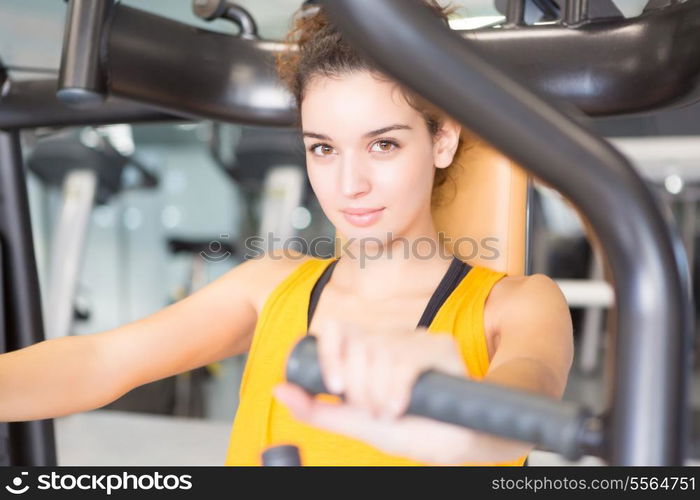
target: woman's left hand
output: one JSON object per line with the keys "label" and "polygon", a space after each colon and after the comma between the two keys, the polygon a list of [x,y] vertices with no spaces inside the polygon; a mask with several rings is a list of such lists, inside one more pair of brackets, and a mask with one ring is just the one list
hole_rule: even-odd
{"label": "woman's left hand", "polygon": [[451,334],[428,333],[425,329],[371,331],[358,325],[329,321],[317,335],[319,359],[325,384],[333,394],[344,394],[345,400],[341,405],[318,400],[296,385],[285,383],[276,386],[274,392],[276,398],[286,405],[297,419],[313,426],[361,440],[387,453],[430,463],[453,464],[465,461],[459,458],[470,447],[475,433],[465,428],[421,417],[403,415],[409,404],[412,387],[421,373],[431,369],[458,376],[469,376]]}

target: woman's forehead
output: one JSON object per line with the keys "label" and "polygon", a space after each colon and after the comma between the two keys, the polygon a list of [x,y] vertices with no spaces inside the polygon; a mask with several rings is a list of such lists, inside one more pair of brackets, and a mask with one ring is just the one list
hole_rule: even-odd
{"label": "woman's forehead", "polygon": [[367,72],[363,72],[334,77],[319,76],[310,81],[301,104],[301,116],[303,129],[328,135],[336,131],[353,131],[362,133],[395,123],[405,123],[414,124],[420,117],[419,113],[410,106],[396,84],[390,81],[379,80]]}
{"label": "woman's forehead", "polygon": [[400,91],[400,87],[393,81],[381,75],[372,73],[365,70],[360,70],[334,75],[330,75],[318,74],[313,76],[306,82],[304,92],[304,100],[311,96],[315,96],[322,95],[326,97],[338,94],[345,97],[349,95],[356,97],[363,93],[369,93],[378,95],[389,96],[398,104],[402,104],[405,99],[401,99],[402,95]]}

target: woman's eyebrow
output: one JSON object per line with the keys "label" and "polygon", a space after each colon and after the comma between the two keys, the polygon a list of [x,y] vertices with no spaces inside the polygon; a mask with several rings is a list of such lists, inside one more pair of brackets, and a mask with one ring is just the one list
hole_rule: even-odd
{"label": "woman's eyebrow", "polygon": [[365,138],[370,138],[379,135],[383,134],[392,130],[396,130],[405,129],[410,130],[411,128],[410,126],[403,124],[396,124],[385,127],[369,132],[364,135]]}
{"label": "woman's eyebrow", "polygon": [[[369,138],[383,134],[389,131],[393,130],[397,130],[404,129],[410,130],[413,128],[404,124],[395,124],[368,132],[362,137]],[[309,137],[318,139],[323,140],[332,140],[328,136],[321,134],[309,131],[304,131],[303,134],[304,137]]]}
{"label": "woman's eyebrow", "polygon": [[308,131],[304,131],[303,134],[304,137],[309,137],[318,139],[323,140],[331,140],[329,137],[322,134],[312,132]]}

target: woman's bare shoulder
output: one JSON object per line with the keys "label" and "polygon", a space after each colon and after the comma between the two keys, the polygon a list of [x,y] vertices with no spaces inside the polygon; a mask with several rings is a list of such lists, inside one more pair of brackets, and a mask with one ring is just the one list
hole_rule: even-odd
{"label": "woman's bare shoulder", "polygon": [[529,276],[503,278],[493,289],[493,301],[491,305],[491,326],[494,330],[494,354],[490,362],[489,370],[496,369],[514,360],[524,361],[538,365],[542,383],[542,391],[551,397],[562,398],[573,359],[574,347],[573,329],[570,312],[564,295],[556,283],[546,275],[536,274]]}
{"label": "woman's bare shoulder", "polygon": [[540,311],[542,315],[550,314],[554,311],[568,310],[566,300],[561,290],[555,281],[545,274],[535,274],[525,276],[507,275],[497,282],[493,287],[487,299],[486,306],[495,316],[511,315],[517,310],[522,311],[530,309]]}
{"label": "woman's bare shoulder", "polygon": [[264,303],[272,291],[291,273],[303,263],[313,258],[313,257],[291,250],[274,250],[247,260],[237,267],[241,268],[245,267],[248,277],[250,298],[257,312],[260,312]]}
{"label": "woman's bare shoulder", "polygon": [[571,320],[567,302],[561,290],[554,280],[543,274],[534,274],[526,276],[505,276],[496,283],[491,290],[485,304],[484,313],[484,325],[490,357],[494,353],[498,346],[504,325],[512,323],[516,325],[523,322],[531,324],[545,324],[553,321],[559,323],[565,330],[570,329]]}
{"label": "woman's bare shoulder", "polygon": [[494,285],[489,299],[495,302],[504,301],[511,301],[515,300],[528,302],[533,301],[540,302],[542,299],[547,300],[557,300],[564,297],[560,289],[554,280],[545,274],[537,274],[528,275],[506,275]]}

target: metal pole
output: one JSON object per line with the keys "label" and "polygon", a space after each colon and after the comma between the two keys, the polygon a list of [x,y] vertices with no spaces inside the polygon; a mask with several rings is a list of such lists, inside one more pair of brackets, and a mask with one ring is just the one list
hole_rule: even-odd
{"label": "metal pole", "polygon": [[182,120],[182,116],[164,113],[146,105],[138,104],[127,100],[110,97],[98,106],[78,109],[67,105],[56,98],[58,83],[56,79],[26,80],[12,82],[7,93],[0,95],[0,129],[13,130],[55,126],[58,127],[143,122],[162,122]]}
{"label": "metal pole", "polygon": [[81,268],[83,252],[97,187],[97,175],[95,170],[85,169],[78,169],[68,172],[63,182],[62,203],[51,247],[51,262],[49,273],[46,313],[46,338],[57,338],[69,335],[73,322],[75,293]]}
{"label": "metal pole", "polygon": [[682,216],[682,230],[689,262],[689,268],[692,276],[695,251],[695,241],[697,221],[697,204],[698,200],[696,194],[692,192],[681,198]]}
{"label": "metal pole", "polygon": [[[5,302],[6,298],[4,291],[5,283],[3,272],[5,265],[3,258],[2,240],[0,238],[0,354],[7,352],[6,343],[7,332],[6,325],[8,320],[6,306]],[[4,422],[0,422],[0,466],[10,466],[10,461],[9,423]]]}
{"label": "metal pole", "polygon": [[574,25],[586,20],[588,13],[588,0],[566,0],[563,18],[564,23],[568,25]]}
{"label": "metal pole", "polygon": [[506,26],[520,26],[526,23],[524,22],[525,4],[525,0],[508,0],[506,11]]}
{"label": "metal pole", "polygon": [[58,99],[68,104],[83,105],[89,105],[102,102],[106,97],[106,81],[105,74],[101,66],[100,56],[103,48],[100,42],[105,23],[113,4],[113,0],[70,0],[66,21],[59,78]]}
{"label": "metal pole", "polygon": [[534,219],[532,207],[534,192],[534,179],[529,175],[527,178],[526,206],[525,235],[525,265],[524,274],[528,275],[532,274],[533,266],[533,243]]}
{"label": "metal pole", "polygon": [[[19,132],[0,132],[0,240],[3,246],[3,286],[6,295],[7,335],[7,351],[19,349],[44,340],[40,295],[32,237],[25,173],[22,162]],[[11,465],[27,466],[32,465],[47,466],[56,464],[56,457],[53,424],[53,420],[36,420],[25,422],[9,423]]]}

